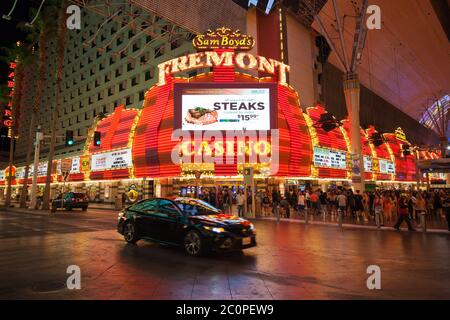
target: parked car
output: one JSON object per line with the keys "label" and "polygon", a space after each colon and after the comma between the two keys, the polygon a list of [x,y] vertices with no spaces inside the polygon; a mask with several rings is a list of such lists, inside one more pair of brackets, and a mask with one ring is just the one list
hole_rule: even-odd
{"label": "parked car", "polygon": [[159,243],[180,246],[191,256],[198,256],[211,251],[229,251],[240,250],[256,246],[256,232],[253,224],[247,220],[230,214],[223,214],[222,211],[201,200],[183,197],[174,199],[154,198],[142,200],[126,208],[119,213],[117,230],[128,243],[135,243],[141,239],[148,240]]}
{"label": "parked car", "polygon": [[67,192],[62,195],[61,194],[56,198],[52,200],[52,209],[56,209],[63,208],[67,210],[71,210],[74,208],[80,208],[84,211],[86,211],[88,207],[88,200],[89,202],[88,196],[84,193],[71,192]]}

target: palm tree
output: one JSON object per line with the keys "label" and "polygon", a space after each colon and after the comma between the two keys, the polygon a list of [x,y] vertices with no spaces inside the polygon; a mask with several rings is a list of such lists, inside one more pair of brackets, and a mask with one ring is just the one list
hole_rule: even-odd
{"label": "palm tree", "polygon": [[42,96],[46,79],[45,77],[47,64],[46,48],[49,40],[54,34],[55,27],[54,14],[54,1],[50,1],[53,3],[47,3],[34,23],[31,28],[27,25],[23,24],[19,24],[18,27],[27,31],[28,32],[27,41],[32,44],[37,42],[39,49],[38,72],[38,76],[34,98],[33,107],[33,111],[31,116],[26,157],[26,163],[25,168],[24,181],[20,197],[20,207],[25,209],[27,202],[29,168],[31,161],[31,156],[33,148],[33,143],[30,143],[34,140],[36,121],[36,116],[42,104]]}
{"label": "palm tree", "polygon": [[52,118],[51,129],[51,139],[48,157],[48,161],[46,181],[43,200],[43,209],[45,210],[49,209],[50,192],[50,188],[52,165],[56,140],[57,122],[58,122],[61,99],[60,93],[63,74],[64,61],[65,45],[66,23],[67,18],[66,15],[66,0],[61,0],[60,3],[58,15],[57,38],[57,64],[56,75],[55,98],[55,104]]}
{"label": "palm tree", "polygon": [[17,128],[16,129],[17,119],[17,110],[21,108],[22,87],[25,69],[31,65],[34,59],[32,47],[26,45],[18,41],[12,48],[3,47],[0,50],[3,54],[0,59],[8,63],[15,61],[16,65],[14,76],[14,80],[15,84],[14,89],[14,93],[12,103],[12,119],[10,143],[9,164],[8,163],[9,172],[7,184],[7,192],[5,202],[5,206],[9,207],[11,199],[12,169],[14,158],[14,147]]}

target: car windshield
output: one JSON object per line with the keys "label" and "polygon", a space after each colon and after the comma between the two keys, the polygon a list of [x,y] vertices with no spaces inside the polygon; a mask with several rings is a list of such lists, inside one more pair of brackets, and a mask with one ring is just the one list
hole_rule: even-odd
{"label": "car windshield", "polygon": [[85,194],[83,193],[74,193],[76,199],[77,198],[84,198],[85,196]]}
{"label": "car windshield", "polygon": [[187,199],[181,198],[183,199],[177,198],[179,199],[175,199],[175,201],[178,206],[181,210],[187,214],[192,216],[203,215],[212,215],[219,214],[222,212],[221,210],[216,208],[208,203],[204,201],[196,199]]}

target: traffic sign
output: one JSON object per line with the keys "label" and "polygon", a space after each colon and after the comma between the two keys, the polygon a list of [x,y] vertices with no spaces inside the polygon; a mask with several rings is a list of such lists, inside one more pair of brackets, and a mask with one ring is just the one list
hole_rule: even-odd
{"label": "traffic sign", "polygon": [[69,173],[71,171],[72,167],[72,159],[70,158],[68,159],[63,159],[61,162],[61,172],[66,173],[66,172]]}
{"label": "traffic sign", "polygon": [[251,185],[253,180],[254,170],[252,167],[245,167],[243,171],[244,179],[244,181],[246,185]]}

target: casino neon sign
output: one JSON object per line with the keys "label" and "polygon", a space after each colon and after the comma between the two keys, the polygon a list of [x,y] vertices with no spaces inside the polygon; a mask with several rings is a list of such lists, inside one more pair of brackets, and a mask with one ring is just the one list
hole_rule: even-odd
{"label": "casino neon sign", "polygon": [[271,146],[270,142],[261,140],[262,141],[217,141],[213,142],[203,141],[196,141],[192,140],[190,141],[185,141],[180,143],[180,151],[182,155],[187,156],[195,155],[199,156],[204,154],[210,156],[214,155],[217,156],[221,156],[226,155],[231,156],[235,155],[240,156],[262,155],[267,156],[271,153]]}

